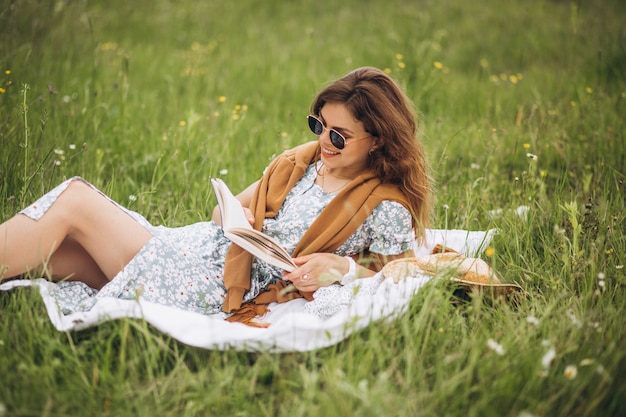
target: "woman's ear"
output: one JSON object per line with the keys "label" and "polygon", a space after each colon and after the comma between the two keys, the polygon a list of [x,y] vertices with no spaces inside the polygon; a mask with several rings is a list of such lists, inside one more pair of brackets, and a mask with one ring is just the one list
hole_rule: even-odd
{"label": "woman's ear", "polygon": [[375,138],[374,142],[370,148],[369,153],[371,154],[375,151],[379,150],[380,149],[384,146],[384,140],[380,137],[375,137]]}

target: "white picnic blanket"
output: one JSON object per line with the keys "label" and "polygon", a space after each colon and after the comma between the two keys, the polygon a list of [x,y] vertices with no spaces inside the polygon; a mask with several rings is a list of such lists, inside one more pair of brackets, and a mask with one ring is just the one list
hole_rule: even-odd
{"label": "white picnic blanket", "polygon": [[[374,322],[394,319],[405,312],[411,299],[431,277],[426,275],[413,276],[396,283],[389,279],[384,279],[380,273],[373,277],[359,280],[350,286],[335,286],[309,303],[302,299],[280,304],[271,303],[270,312],[258,320],[271,324],[266,328],[257,328],[225,321],[222,314],[204,315],[180,310],[142,300],[123,300],[115,298],[104,298],[98,301],[90,311],[63,315],[53,297],[55,284],[44,279],[8,281],[0,285],[0,290],[31,286],[38,289],[42,297],[52,324],[60,331],[72,331],[84,329],[109,320],[125,318],[143,319],[155,328],[185,344],[206,349],[284,352],[291,351],[308,351],[334,345]],[[482,231],[448,230],[431,229],[427,231],[425,242],[415,248],[416,256],[429,254],[437,243],[459,251],[469,257],[475,257],[486,248],[496,230]]]}

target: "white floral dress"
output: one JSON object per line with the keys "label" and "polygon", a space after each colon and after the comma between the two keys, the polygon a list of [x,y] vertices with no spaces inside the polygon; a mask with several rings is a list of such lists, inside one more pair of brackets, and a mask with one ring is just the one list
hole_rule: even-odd
{"label": "white floral dress", "polygon": [[[114,297],[124,299],[136,299],[140,297],[145,300],[203,314],[214,314],[220,312],[226,292],[223,281],[224,261],[230,242],[223,234],[221,227],[212,222],[201,222],[178,228],[151,225],[144,217],[110,200],[151,232],[153,236],[128,264],[107,284],[99,292],[80,282],[62,282],[57,285],[55,295],[59,308],[64,314],[91,309],[98,299],[105,297]],[[356,232],[334,253],[341,255],[352,255],[360,252],[362,248],[368,248],[372,252],[385,255],[394,255],[412,249],[415,239],[411,224],[411,214],[398,202],[382,201]],[[306,230],[335,195],[326,193],[314,183],[316,176],[315,166],[311,164],[301,180],[293,187],[276,216],[265,220],[263,230],[266,234],[273,236],[291,253]],[[270,284],[281,279],[281,271],[275,267],[256,259],[252,265],[251,288],[244,297],[244,301],[251,300]],[[76,177],[64,182],[20,212],[37,221],[72,181],[84,179]]]}

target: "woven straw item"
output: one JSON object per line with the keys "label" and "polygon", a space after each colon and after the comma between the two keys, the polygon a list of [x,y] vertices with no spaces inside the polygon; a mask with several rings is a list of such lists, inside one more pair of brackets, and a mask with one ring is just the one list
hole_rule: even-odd
{"label": "woven straw item", "polygon": [[405,278],[417,275],[421,273],[425,273],[430,275],[449,276],[452,281],[472,287],[490,287],[505,293],[521,290],[521,287],[515,284],[510,284],[502,283],[487,263],[479,258],[468,258],[460,254],[451,252],[447,253],[441,253],[414,258],[410,258],[398,259],[390,262],[383,267],[382,272],[384,277],[392,279],[396,283]]}

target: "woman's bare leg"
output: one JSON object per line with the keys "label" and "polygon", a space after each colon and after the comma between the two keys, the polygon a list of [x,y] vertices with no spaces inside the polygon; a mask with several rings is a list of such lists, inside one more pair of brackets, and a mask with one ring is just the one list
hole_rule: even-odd
{"label": "woman's bare leg", "polygon": [[100,289],[109,281],[95,261],[83,247],[71,237],[67,237],[52,255],[49,260],[44,266],[44,272],[48,274],[54,280],[80,281],[95,289]]}
{"label": "woman's bare leg", "polygon": [[[43,216],[37,222],[24,215],[17,215],[0,226],[0,265],[4,266],[4,273],[0,272],[0,277],[13,277],[47,264],[54,275],[65,274],[73,274],[82,281],[102,282],[102,276],[82,276],[85,272],[97,274],[98,270],[109,281],[127,264],[152,236],[147,230],[126,213],[88,185],[79,180],[71,182]],[[96,270],[93,264],[89,266],[90,260],[82,255],[86,254],[95,262]],[[70,261],[72,256],[76,258],[76,264]],[[61,247],[61,252],[54,254]]]}

